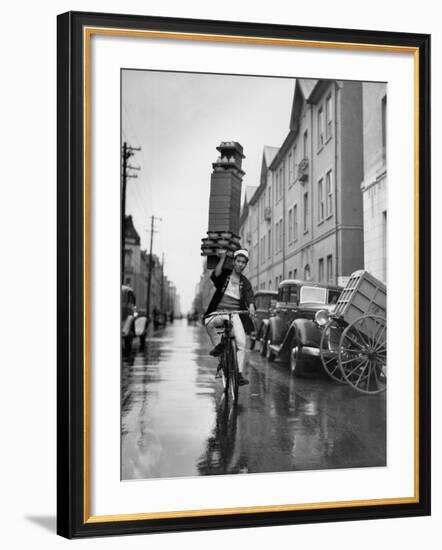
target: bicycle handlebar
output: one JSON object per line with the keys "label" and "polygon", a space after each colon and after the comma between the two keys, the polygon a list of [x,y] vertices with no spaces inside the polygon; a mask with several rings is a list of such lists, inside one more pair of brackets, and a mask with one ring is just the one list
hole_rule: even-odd
{"label": "bicycle handlebar", "polygon": [[249,314],[249,311],[247,310],[232,310],[228,311],[216,311],[204,316],[205,319],[208,319],[209,317],[216,316],[227,315],[238,314],[242,314],[246,313]]}

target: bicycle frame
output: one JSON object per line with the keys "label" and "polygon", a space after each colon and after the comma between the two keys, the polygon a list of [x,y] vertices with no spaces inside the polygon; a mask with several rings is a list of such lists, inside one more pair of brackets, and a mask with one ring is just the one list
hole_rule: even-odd
{"label": "bicycle frame", "polygon": [[235,405],[238,399],[238,382],[239,376],[236,345],[233,330],[232,315],[239,314],[248,313],[248,310],[239,310],[237,311],[218,311],[206,316],[206,319],[219,316],[228,316],[228,319],[224,319],[221,342],[223,345],[223,351],[220,358],[221,371],[223,382],[225,395],[228,396],[229,390]]}

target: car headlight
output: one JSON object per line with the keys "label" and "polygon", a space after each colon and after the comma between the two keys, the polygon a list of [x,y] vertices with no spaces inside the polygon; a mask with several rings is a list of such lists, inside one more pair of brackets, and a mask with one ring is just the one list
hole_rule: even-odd
{"label": "car headlight", "polygon": [[326,325],[329,320],[330,316],[328,310],[323,309],[325,310],[319,310],[315,315],[315,321],[319,326],[323,326]]}

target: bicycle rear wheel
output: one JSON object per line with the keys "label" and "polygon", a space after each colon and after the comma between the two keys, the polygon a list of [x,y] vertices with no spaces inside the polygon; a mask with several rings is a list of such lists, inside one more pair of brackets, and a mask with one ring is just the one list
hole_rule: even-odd
{"label": "bicycle rear wheel", "polygon": [[229,387],[229,371],[228,366],[229,362],[228,357],[228,353],[224,352],[220,359],[221,363],[221,371],[220,369],[223,386],[223,390],[226,395],[227,395]]}
{"label": "bicycle rear wheel", "polygon": [[239,379],[238,370],[237,353],[235,340],[232,338],[230,341],[228,356],[228,389],[230,389],[230,393],[233,401],[235,404],[238,400],[238,387]]}

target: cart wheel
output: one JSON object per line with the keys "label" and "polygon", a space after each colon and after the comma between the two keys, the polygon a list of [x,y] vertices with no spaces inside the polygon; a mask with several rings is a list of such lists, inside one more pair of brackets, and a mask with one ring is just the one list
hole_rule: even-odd
{"label": "cart wheel", "polygon": [[346,327],[341,336],[338,355],[338,361],[344,378],[357,391],[368,394],[375,394],[385,391],[387,382],[386,369],[386,321],[383,317],[369,314],[361,317]]}
{"label": "cart wheel", "polygon": [[344,329],[343,325],[334,319],[331,319],[323,329],[320,342],[320,358],[325,371],[329,377],[338,382],[343,383],[347,383],[341,372],[339,365],[338,358],[339,342]]}

